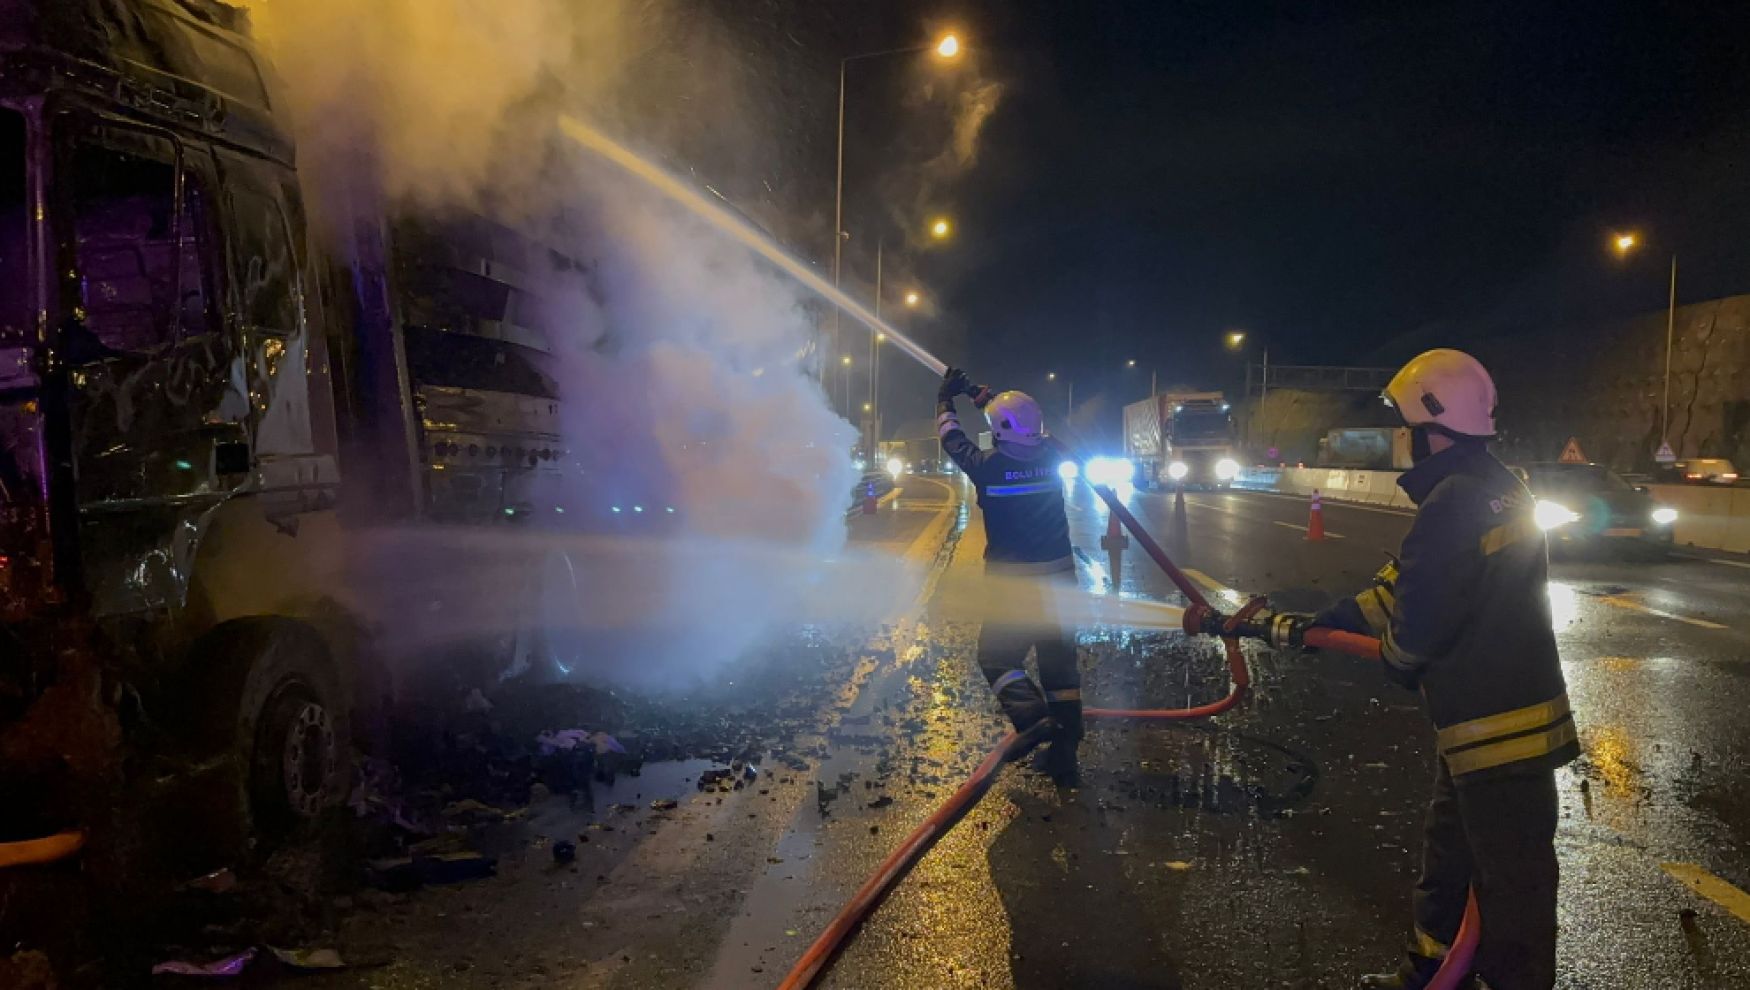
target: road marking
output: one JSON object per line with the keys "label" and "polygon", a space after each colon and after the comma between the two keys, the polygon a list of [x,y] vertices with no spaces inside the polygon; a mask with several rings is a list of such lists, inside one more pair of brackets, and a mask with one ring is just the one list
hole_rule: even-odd
{"label": "road marking", "polygon": [[1750,569],[1750,563],[1739,561],[1711,558],[1690,557],[1687,559],[1704,559],[1716,564],[1746,569]]}
{"label": "road marking", "polygon": [[1600,596],[1600,600],[1612,606],[1681,622],[1702,628],[1714,630],[1727,630],[1728,626],[1710,621],[1679,615],[1651,607],[1627,597],[1611,595]]}
{"label": "road marking", "polygon": [[1243,594],[1222,584],[1203,572],[1192,568],[1182,567],[1182,572],[1207,590],[1225,599],[1229,602],[1236,605],[1245,603],[1246,598]]}
{"label": "road marking", "polygon": [[1743,922],[1750,924],[1750,895],[1728,882],[1693,864],[1663,861],[1660,865],[1664,871],[1699,895],[1713,902]]}
{"label": "road marking", "polygon": [[[1396,509],[1349,501],[1334,497],[1330,492],[1320,491],[1326,504],[1334,507],[1374,512],[1412,519],[1415,514],[1415,510]],[[1248,489],[1234,489],[1232,493],[1262,496],[1293,501],[1305,505],[1309,500],[1307,496],[1292,495]]]}
{"label": "road marking", "polygon": [[[1277,525],[1304,532],[1308,530],[1307,526],[1292,523],[1278,520],[1273,522]],[[1326,530],[1324,536],[1331,539],[1347,539],[1345,535],[1328,530]]]}

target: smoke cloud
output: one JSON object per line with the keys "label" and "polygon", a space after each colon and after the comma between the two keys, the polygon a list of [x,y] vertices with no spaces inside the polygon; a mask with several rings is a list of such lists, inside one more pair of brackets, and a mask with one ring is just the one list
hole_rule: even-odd
{"label": "smoke cloud", "polygon": [[[841,552],[854,471],[848,451],[856,436],[802,369],[816,320],[795,284],[633,183],[555,145],[556,114],[573,113],[649,143],[678,131],[677,121],[711,115],[714,139],[739,145],[738,161],[759,161],[767,132],[728,82],[734,47],[720,25],[694,8],[630,0],[251,0],[251,20],[278,73],[297,127],[301,158],[326,190],[369,186],[388,202],[417,210],[476,210],[544,232],[590,266],[588,293],[570,295],[555,346],[561,360],[561,416],[577,466],[575,499],[597,510],[610,502],[627,510],[608,539],[518,539],[516,567],[496,555],[474,570],[442,563],[488,545],[456,533],[390,534],[360,545],[373,558],[357,570],[394,587],[392,612],[422,616],[416,628],[389,630],[406,646],[473,631],[522,636],[533,607],[576,648],[560,651],[589,675],[644,683],[675,683],[744,651],[778,623],[869,617],[893,596],[820,595],[823,580],[853,589],[899,576],[874,563],[825,578],[820,562]],[[438,620],[416,600],[467,602]]]}

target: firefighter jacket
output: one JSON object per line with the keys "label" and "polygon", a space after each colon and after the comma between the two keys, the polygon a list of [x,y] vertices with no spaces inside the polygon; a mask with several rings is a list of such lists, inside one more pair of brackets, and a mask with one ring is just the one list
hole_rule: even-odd
{"label": "firefighter jacket", "polygon": [[1419,508],[1396,562],[1383,569],[1372,587],[1322,613],[1314,623],[1379,637],[1387,675],[1408,686],[1419,686],[1437,730],[1438,749],[1459,784],[1513,768],[1555,768],[1576,758],[1579,750],[1552,626],[1547,588],[1547,541],[1534,519],[1534,500],[1523,484],[1479,442],[1464,442],[1427,458],[1402,475],[1399,484]]}
{"label": "firefighter jacket", "polygon": [[1049,443],[1033,447],[1000,444],[988,451],[980,449],[961,428],[952,400],[939,401],[937,429],[944,450],[974,484],[987,536],[985,555],[987,568],[1016,573],[1049,573],[1074,569],[1061,481],[1057,471],[1060,457]]}

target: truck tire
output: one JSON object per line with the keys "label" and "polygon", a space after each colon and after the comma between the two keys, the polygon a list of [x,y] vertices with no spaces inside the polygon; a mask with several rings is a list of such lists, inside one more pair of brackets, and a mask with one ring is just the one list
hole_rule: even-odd
{"label": "truck tire", "polygon": [[327,648],[315,633],[299,623],[281,619],[250,619],[217,631],[201,651],[203,658],[195,670],[206,682],[203,706],[213,742],[229,748],[243,786],[248,830],[259,838],[283,837],[319,819],[343,799],[349,775],[348,745],[349,705]]}

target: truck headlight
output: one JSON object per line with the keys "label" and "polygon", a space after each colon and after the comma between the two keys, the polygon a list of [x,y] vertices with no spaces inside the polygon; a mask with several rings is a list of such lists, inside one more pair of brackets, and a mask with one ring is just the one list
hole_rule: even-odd
{"label": "truck headlight", "polygon": [[1214,469],[1217,480],[1228,481],[1237,476],[1240,466],[1236,461],[1230,458],[1223,458],[1217,462]]}
{"label": "truck headlight", "polygon": [[1553,530],[1576,521],[1580,517],[1567,507],[1551,500],[1538,500],[1533,515],[1536,523],[1544,531]]}
{"label": "truck headlight", "polygon": [[1189,472],[1188,466],[1183,461],[1174,461],[1169,464],[1167,471],[1169,477],[1173,480],[1181,480],[1186,477]]}
{"label": "truck headlight", "polygon": [[1654,523],[1660,525],[1671,525],[1678,519],[1678,511],[1669,507],[1660,507],[1653,510],[1651,514],[1651,518]]}
{"label": "truck headlight", "polygon": [[1072,460],[1065,460],[1059,464],[1057,471],[1060,478],[1066,481],[1073,481],[1079,476],[1080,470],[1076,462]]}
{"label": "truck headlight", "polygon": [[899,478],[904,472],[905,465],[903,461],[898,458],[891,458],[886,462],[885,467],[888,473],[895,479]]}

